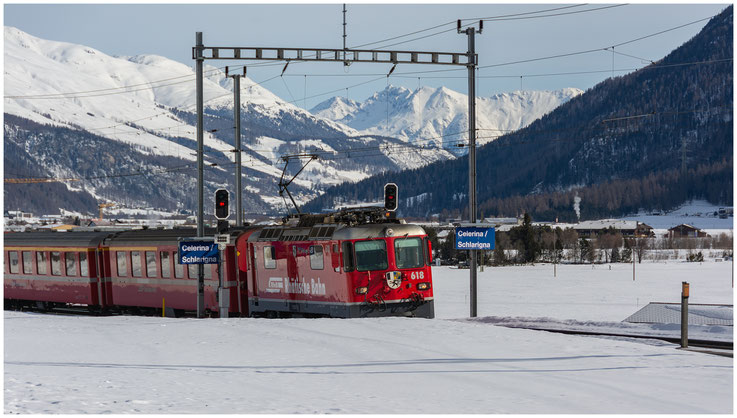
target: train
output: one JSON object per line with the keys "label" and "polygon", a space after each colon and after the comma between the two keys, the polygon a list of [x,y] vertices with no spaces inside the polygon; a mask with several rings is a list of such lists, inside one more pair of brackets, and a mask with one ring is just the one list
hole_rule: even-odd
{"label": "train", "polygon": [[[204,313],[211,317],[316,317],[354,318],[384,316],[435,317],[431,266],[432,246],[423,228],[400,220],[378,209],[348,209],[329,214],[289,216],[276,225],[230,227],[219,235],[227,235],[219,264],[204,264]],[[179,242],[197,237],[195,228],[148,229],[122,231],[8,232],[4,233],[4,300],[6,309],[35,309],[50,310],[77,309],[100,314],[124,313],[186,316],[198,312],[198,264],[179,264]],[[205,228],[205,235],[211,237],[219,232],[213,228]]]}

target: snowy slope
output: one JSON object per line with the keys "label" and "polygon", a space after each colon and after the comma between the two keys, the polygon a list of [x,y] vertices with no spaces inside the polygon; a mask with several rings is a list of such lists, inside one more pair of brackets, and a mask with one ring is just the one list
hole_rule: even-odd
{"label": "snowy slope", "polygon": [[352,319],[179,319],[148,317],[77,317],[6,312],[4,322],[4,410],[5,414],[172,413],[230,413],[457,414],[461,413],[608,414],[733,414],[733,359],[685,350],[661,341],[577,336],[510,328],[503,325],[544,322],[561,323],[568,318],[587,328],[617,327],[617,323],[650,301],[677,301],[682,281],[690,281],[692,303],[732,303],[729,263],[705,263],[642,263],[636,281],[632,281],[630,265],[615,265],[612,270],[569,265],[560,266],[555,279],[550,265],[489,268],[479,274],[479,319],[468,320],[468,270],[433,268],[437,318],[432,320],[405,318]]}
{"label": "snowy slope", "polygon": [[665,230],[681,224],[687,224],[700,229],[713,230],[729,230],[734,229],[734,218],[730,217],[722,219],[715,215],[722,206],[717,206],[703,200],[695,200],[686,202],[678,208],[672,211],[661,214],[655,214],[651,212],[643,212],[622,218],[625,220],[636,220],[644,223],[656,229]]}
{"label": "snowy slope", "polygon": [[[40,39],[11,27],[5,27],[4,112],[46,125],[83,130],[125,144],[139,153],[195,161],[192,150],[196,147],[195,76],[191,67],[160,56],[144,55],[129,57],[113,57],[89,47]],[[390,138],[354,137],[357,130],[328,119],[318,117],[281,99],[246,77],[242,82],[242,122],[244,133],[244,159],[257,173],[258,180],[245,183],[252,188],[254,196],[273,209],[279,200],[276,186],[283,168],[282,154],[320,151],[324,158],[314,161],[295,183],[293,193],[299,202],[315,198],[325,187],[349,180],[359,180],[377,172],[418,167],[437,160],[451,158],[449,153],[429,153],[422,150],[409,150],[400,158],[385,151],[402,142]],[[217,68],[206,65],[204,87],[206,131],[216,128],[218,132],[206,132],[204,144],[211,159],[234,161],[234,153],[228,152],[233,142],[232,82]],[[29,149],[29,157],[45,167],[51,176],[63,171],[66,177],[80,177],[72,167],[64,169]],[[363,149],[371,147],[372,157],[354,161],[340,154],[347,147]],[[163,206],[142,197],[142,206]],[[6,125],[6,134],[17,130]],[[228,180],[212,180],[221,184]],[[89,193],[96,195],[93,185]],[[69,144],[71,153],[75,144]]]}
{"label": "snowy slope", "polygon": [[[454,149],[455,141],[467,140],[468,122],[468,96],[443,87],[435,88],[423,87],[413,91],[402,87],[389,86],[361,103],[344,98],[333,98],[321,103],[311,110],[316,115],[340,122],[365,133],[393,136],[412,142],[418,141],[424,144],[442,145],[449,149]],[[478,142],[483,145],[501,135],[524,127],[584,91],[572,88],[555,91],[519,91],[499,94],[489,97],[477,97],[477,114]]]}

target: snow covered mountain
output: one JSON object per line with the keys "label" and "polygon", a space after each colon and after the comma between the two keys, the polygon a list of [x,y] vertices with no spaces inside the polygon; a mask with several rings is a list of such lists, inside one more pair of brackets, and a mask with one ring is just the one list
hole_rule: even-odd
{"label": "snow covered mountain", "polygon": [[[123,197],[132,204],[169,208],[191,205],[189,195],[173,193],[164,200],[160,193],[148,192],[142,187],[134,194],[110,191],[122,188],[118,175],[129,168],[103,163],[122,160],[126,146],[137,157],[127,161],[126,166],[146,160],[135,168],[142,172],[164,172],[156,186],[172,190],[188,178],[171,174],[170,168],[194,163],[196,146],[195,79],[192,67],[158,56],[113,57],[89,47],[40,39],[12,27],[5,27],[4,113],[15,117],[5,119],[6,178],[30,177],[95,178],[84,182],[65,182],[96,200],[119,200]],[[357,181],[377,172],[415,168],[453,155],[410,148],[401,140],[359,134],[355,129],[314,115],[283,100],[248,78],[242,81],[242,122],[244,150],[246,202],[254,212],[273,212],[282,204],[277,185],[283,170],[283,155],[316,151],[320,157],[312,162],[289,189],[298,201],[306,201],[320,193],[325,187],[350,180]],[[206,66],[204,88],[205,109],[206,194],[218,187],[232,184],[233,141],[232,82],[219,68]],[[80,151],[81,143],[70,142],[68,138],[85,136],[90,142],[86,144],[121,154],[104,159]],[[5,187],[6,202],[18,201],[20,190],[35,185]],[[286,174],[297,172],[301,165],[292,161]],[[73,154],[66,162],[60,161],[59,154]],[[403,146],[401,156],[387,151]],[[62,148],[48,153],[51,142]],[[32,140],[43,129],[43,141]],[[358,149],[347,158],[347,152]]]}
{"label": "snow covered mountain", "polygon": [[[416,144],[440,146],[457,154],[465,153],[467,149],[456,147],[457,142],[467,142],[468,122],[468,96],[443,87],[437,88],[423,87],[415,90],[400,87],[390,86],[361,103],[340,97],[332,98],[317,105],[310,111],[315,115],[342,123],[366,134],[396,137]],[[524,127],[574,97],[583,93],[581,89],[567,88],[556,91],[519,91],[499,94],[489,97],[477,97],[477,112],[478,144],[484,144],[504,134]]]}
{"label": "snow covered mountain", "polygon": [[[154,54],[117,58],[86,46],[40,39],[13,27],[5,27],[4,128],[5,178],[55,178],[76,179],[50,185],[5,185],[4,194],[7,207],[25,207],[29,210],[56,212],[58,208],[93,211],[99,201],[113,201],[125,205],[177,209],[195,208],[193,182],[196,152],[195,76],[192,67]],[[415,168],[465,152],[452,141],[465,140],[467,131],[466,96],[449,90],[424,88],[414,91],[392,86],[361,103],[337,96],[312,109],[312,113],[286,102],[249,78],[242,79],[242,134],[244,170],[244,208],[253,213],[276,213],[285,211],[284,200],[277,192],[285,163],[283,155],[318,154],[289,188],[298,202],[305,202],[321,194],[327,187],[348,181],[359,181],[377,173]],[[206,65],[204,85],[205,115],[205,195],[208,199],[217,187],[233,188],[234,141],[231,80],[218,68]],[[559,92],[519,92],[478,100],[479,142],[486,142],[503,132],[520,128],[581,91],[573,89]],[[306,161],[290,161],[285,175],[295,174]],[[43,196],[47,199],[27,199],[31,196]]]}

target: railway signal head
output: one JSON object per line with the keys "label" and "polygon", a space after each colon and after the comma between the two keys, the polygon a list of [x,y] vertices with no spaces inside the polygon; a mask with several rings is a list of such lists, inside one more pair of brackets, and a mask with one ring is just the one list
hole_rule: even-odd
{"label": "railway signal head", "polygon": [[384,188],[384,201],[385,205],[384,206],[387,211],[395,211],[398,206],[397,198],[398,200],[398,188],[396,184],[392,183],[387,183]]}
{"label": "railway signal head", "polygon": [[230,214],[229,207],[229,192],[225,189],[217,189],[215,192],[215,217],[220,220],[224,220],[229,218]]}

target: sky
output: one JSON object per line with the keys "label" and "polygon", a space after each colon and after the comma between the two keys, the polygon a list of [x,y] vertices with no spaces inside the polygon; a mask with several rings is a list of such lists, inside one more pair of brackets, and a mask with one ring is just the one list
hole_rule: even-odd
{"label": "sky", "polygon": [[[408,36],[359,47],[363,49],[385,49],[466,53],[468,45],[467,35],[455,32],[455,20],[461,18],[466,25],[485,17],[484,29],[475,39],[479,65],[476,95],[485,96],[519,90],[554,90],[569,87],[587,89],[609,77],[625,74],[659,59],[698,33],[708,21],[693,22],[713,16],[725,8],[728,4],[639,4],[479,3],[461,4],[346,4],[347,48],[414,33]],[[4,25],[15,27],[40,38],[86,45],[113,56],[156,54],[193,66],[192,53],[196,32],[203,32],[204,46],[343,48],[343,4],[167,4],[4,4]],[[263,86],[286,100],[308,109],[333,96],[343,96],[355,100],[363,100],[390,84],[410,88],[443,86],[465,94],[468,89],[466,68],[458,67],[399,64],[390,77],[385,77],[392,66],[381,63],[356,63],[346,68],[340,63],[291,63],[281,78],[284,63],[208,60],[206,64],[218,67],[248,65],[248,77],[258,82],[273,78]],[[667,32],[615,48],[615,53],[604,48],[667,30]],[[596,51],[551,59],[537,59],[589,50]],[[527,63],[508,64],[533,59]]]}

